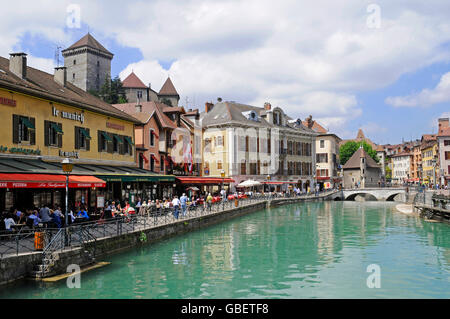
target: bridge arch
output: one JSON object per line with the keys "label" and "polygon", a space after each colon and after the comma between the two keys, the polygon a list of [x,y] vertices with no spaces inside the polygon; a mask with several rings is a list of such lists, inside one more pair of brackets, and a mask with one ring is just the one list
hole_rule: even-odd
{"label": "bridge arch", "polygon": [[365,196],[369,195],[369,199],[372,201],[378,201],[378,198],[374,195],[369,192],[366,192],[362,191],[360,192],[356,192],[352,194],[351,194],[344,199],[347,201],[355,201],[355,198],[359,195],[363,195],[361,196],[367,195]]}
{"label": "bridge arch", "polygon": [[390,194],[386,199],[386,201],[394,201],[394,199],[397,195],[404,194],[401,192],[397,192],[393,194]]}

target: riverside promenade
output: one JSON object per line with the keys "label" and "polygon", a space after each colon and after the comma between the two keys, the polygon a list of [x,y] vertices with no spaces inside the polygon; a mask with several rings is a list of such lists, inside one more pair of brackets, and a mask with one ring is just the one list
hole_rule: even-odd
{"label": "riverside promenade", "polygon": [[118,218],[111,220],[104,220],[72,226],[62,229],[49,229],[41,230],[44,234],[44,250],[35,250],[34,243],[34,230],[25,231],[12,235],[5,235],[0,238],[0,285],[24,278],[31,277],[40,279],[65,273],[68,265],[77,264],[81,267],[91,265],[103,256],[141,245],[149,243],[211,225],[236,217],[262,209],[304,201],[312,201],[332,199],[339,191],[333,190],[315,195],[304,195],[288,197],[270,196],[257,196],[237,201],[231,201],[215,203],[209,207],[203,205],[187,210],[185,217],[180,211],[178,220],[173,215],[173,208],[164,209],[158,212],[148,210],[146,214],[137,216],[133,218]]}

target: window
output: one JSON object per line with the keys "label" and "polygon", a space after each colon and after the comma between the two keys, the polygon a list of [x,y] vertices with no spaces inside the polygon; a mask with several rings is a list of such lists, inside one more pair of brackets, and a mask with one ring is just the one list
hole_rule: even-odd
{"label": "window", "polygon": [[205,139],[204,153],[205,152],[209,152],[207,153],[211,152],[211,140],[212,139],[209,138]]}
{"label": "window", "polygon": [[142,99],[142,91],[137,91],[137,97],[138,99]]}
{"label": "window", "polygon": [[49,121],[44,121],[44,142],[45,146],[51,146],[62,147],[62,135],[63,133],[62,128],[62,124]]}
{"label": "window", "polygon": [[320,140],[320,148],[324,148],[325,146],[325,141],[324,140]]}
{"label": "window", "polygon": [[89,151],[90,149],[90,142],[91,136],[90,138],[89,131],[91,131],[87,128],[77,127],[75,125],[75,149],[83,149]]}
{"label": "window", "polygon": [[31,145],[35,145],[35,119],[30,117],[26,117],[18,115],[13,115],[13,143],[24,143],[22,142],[28,143]]}
{"label": "window", "polygon": [[217,169],[220,170],[222,169],[222,162],[221,161],[217,161]]}
{"label": "window", "polygon": [[328,153],[317,153],[316,156],[316,162],[319,163],[328,163]]}
{"label": "window", "polygon": [[151,129],[150,132],[150,146],[154,146],[155,142],[155,137],[154,135],[155,133],[153,129]]}
{"label": "window", "polygon": [[250,163],[250,175],[257,175],[257,163]]}
{"label": "window", "polygon": [[113,152],[116,153],[120,153],[120,147],[123,143],[123,140],[117,135],[113,135]]}
{"label": "window", "polygon": [[75,73],[73,73],[73,79],[75,79]]}
{"label": "window", "polygon": [[134,145],[131,138],[127,136],[123,136],[123,150],[122,154],[131,155],[132,155],[132,145]]}
{"label": "window", "polygon": [[446,151],[445,154],[445,160],[450,160],[450,151]]}
{"label": "window", "polygon": [[101,62],[97,61],[97,67],[100,67],[100,63]]}
{"label": "window", "polygon": [[152,153],[150,156],[150,171],[154,172],[155,164],[154,156]]}
{"label": "window", "polygon": [[241,163],[241,175],[246,175],[246,163],[247,162],[243,161]]}
{"label": "window", "polygon": [[204,175],[209,175],[210,171],[209,170],[209,163],[207,162],[205,162],[204,169]]}
{"label": "window", "polygon": [[215,142],[215,146],[223,146],[223,136],[218,136],[214,138]]}
{"label": "window", "polygon": [[450,146],[450,140],[444,140],[444,146]]}
{"label": "window", "polygon": [[76,60],[73,60],[73,65],[76,65]]}

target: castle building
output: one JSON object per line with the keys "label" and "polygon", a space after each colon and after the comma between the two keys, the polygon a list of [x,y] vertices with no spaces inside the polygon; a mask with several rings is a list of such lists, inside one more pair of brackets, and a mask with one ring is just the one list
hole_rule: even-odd
{"label": "castle building", "polygon": [[89,33],[68,48],[62,51],[62,54],[64,58],[64,65],[67,71],[67,81],[87,92],[92,91],[90,90],[98,91],[105,82],[106,80],[111,78],[111,61],[114,55],[103,46]]}

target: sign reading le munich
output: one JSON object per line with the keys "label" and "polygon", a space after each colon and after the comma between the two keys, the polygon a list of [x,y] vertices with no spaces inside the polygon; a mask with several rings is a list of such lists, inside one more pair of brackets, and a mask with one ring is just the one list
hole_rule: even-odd
{"label": "sign reading le munich", "polygon": [[84,123],[84,114],[82,113],[73,112],[73,113],[62,111],[59,110],[54,107],[52,107],[52,115],[58,117],[60,113],[61,118],[64,118],[81,122],[82,123]]}

